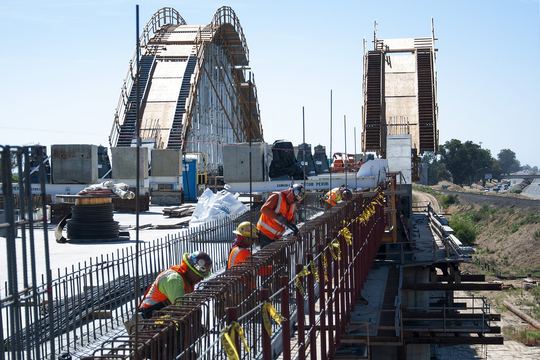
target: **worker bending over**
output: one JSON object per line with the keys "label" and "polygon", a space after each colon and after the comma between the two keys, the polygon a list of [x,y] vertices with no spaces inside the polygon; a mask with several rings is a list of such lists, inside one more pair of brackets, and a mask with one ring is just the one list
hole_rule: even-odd
{"label": "worker bending over", "polygon": [[332,189],[323,196],[322,201],[323,202],[325,211],[329,210],[333,207],[337,205],[338,202],[342,201],[348,201],[352,199],[352,192],[344,186],[340,186],[342,187]]}
{"label": "worker bending over", "polygon": [[298,233],[298,229],[294,223],[296,211],[296,205],[304,199],[305,195],[305,188],[300,184],[294,184],[288,189],[272,193],[264,204],[261,209],[261,215],[256,227],[259,232],[259,239],[261,249],[275,241],[281,238],[287,227],[293,231],[296,236]]}
{"label": "worker bending over", "polygon": [[175,305],[181,301],[181,297],[194,291],[194,286],[202,280],[210,276],[212,261],[210,257],[207,253],[200,251],[196,251],[191,254],[185,253],[180,265],[175,265],[160,273],[148,289],[140,303],[139,308],[139,313],[142,317],[147,319],[152,317],[153,312],[172,304]]}

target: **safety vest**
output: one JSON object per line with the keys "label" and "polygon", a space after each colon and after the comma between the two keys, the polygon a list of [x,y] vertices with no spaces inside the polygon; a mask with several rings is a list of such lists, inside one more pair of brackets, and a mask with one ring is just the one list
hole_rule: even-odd
{"label": "safety vest", "polygon": [[337,201],[338,203],[341,199],[341,193],[340,188],[335,188],[333,189],[327,193],[327,197],[328,197],[327,201],[330,205],[335,206],[337,205]]}
{"label": "safety vest", "polygon": [[240,246],[235,246],[231,251],[229,255],[228,263],[228,267],[226,268],[230,269],[231,267],[243,262],[248,258],[252,255],[251,254],[250,251]]}
{"label": "safety vest", "polygon": [[[279,239],[285,231],[285,224],[281,224],[277,219],[273,219],[269,217],[262,213],[257,225],[257,229],[269,238],[273,240]],[[291,221],[294,216],[296,208],[296,204],[294,201],[292,204],[288,205],[286,201],[286,195],[282,192],[275,192],[275,194],[278,194],[279,198],[275,211],[276,214],[282,214],[287,220]]]}
{"label": "safety vest", "polygon": [[158,287],[160,281],[166,276],[174,272],[179,273],[182,277],[183,281],[183,285],[185,294],[193,292],[193,286],[189,284],[184,275],[187,270],[187,265],[182,259],[182,264],[174,266],[160,273],[146,292],[144,297],[139,306],[139,309],[144,309],[162,302],[169,302],[167,296],[160,291]]}

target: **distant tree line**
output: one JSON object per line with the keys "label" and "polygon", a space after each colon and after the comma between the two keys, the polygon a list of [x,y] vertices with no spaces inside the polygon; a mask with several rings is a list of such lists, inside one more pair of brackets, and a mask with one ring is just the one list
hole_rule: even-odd
{"label": "distant tree line", "polygon": [[491,174],[493,179],[500,178],[502,174],[507,174],[521,170],[520,162],[516,159],[516,155],[511,149],[502,149],[497,156],[497,159],[493,158],[489,149],[485,149],[471,141],[462,142],[456,139],[453,139],[440,146],[437,156],[433,152],[422,155],[422,162],[429,164],[428,181],[429,185],[437,184],[440,181],[447,180],[460,185],[468,185],[479,180],[485,183],[485,174]]}

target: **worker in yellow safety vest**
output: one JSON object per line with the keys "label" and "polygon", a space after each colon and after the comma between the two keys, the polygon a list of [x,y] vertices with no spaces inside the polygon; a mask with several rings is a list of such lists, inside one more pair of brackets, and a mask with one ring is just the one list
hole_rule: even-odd
{"label": "worker in yellow safety vest", "polygon": [[337,205],[338,202],[342,201],[348,201],[352,199],[352,192],[344,186],[340,186],[342,187],[332,189],[323,196],[322,201],[323,202],[325,211],[329,210],[333,207]]}

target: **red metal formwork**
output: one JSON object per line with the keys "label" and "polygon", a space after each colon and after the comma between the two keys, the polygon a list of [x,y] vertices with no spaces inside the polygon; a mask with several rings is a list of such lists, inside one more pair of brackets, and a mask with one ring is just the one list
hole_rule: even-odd
{"label": "red metal formwork", "polygon": [[[378,190],[369,194],[356,194],[352,201],[337,206],[323,215],[300,226],[300,235],[286,237],[253,254],[248,263],[224,272],[206,281],[193,293],[188,295],[182,306],[170,306],[161,310],[153,319],[141,321],[144,329],[129,337],[118,337],[106,343],[84,360],[117,358],[128,359],[158,358],[197,359],[227,359],[229,351],[235,352],[239,359],[273,359],[279,356],[284,359],[296,358],[333,359],[341,337],[350,319],[382,240],[384,228],[383,190]],[[290,330],[295,320],[297,329],[292,338]]]}

